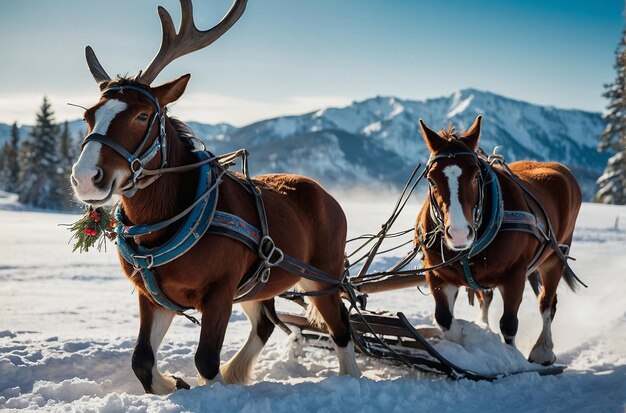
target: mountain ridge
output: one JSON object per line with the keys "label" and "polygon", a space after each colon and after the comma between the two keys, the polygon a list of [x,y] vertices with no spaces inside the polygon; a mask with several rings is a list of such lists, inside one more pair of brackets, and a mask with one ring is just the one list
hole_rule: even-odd
{"label": "mountain ridge", "polygon": [[[223,123],[214,125],[191,121],[186,123],[206,144],[208,149],[215,153],[226,152],[245,147],[251,152],[250,169],[253,174],[283,172],[299,173],[310,176],[329,187],[363,185],[400,186],[416,164],[427,159],[428,153],[419,131],[418,119],[422,118],[432,129],[437,130],[454,123],[459,130],[467,129],[478,114],[484,115],[480,146],[488,152],[500,145],[500,152],[508,162],[523,159],[561,162],[572,168],[580,183],[586,199],[590,199],[595,189],[595,180],[603,171],[608,155],[596,152],[598,136],[605,126],[600,113],[538,105],[467,87],[448,95],[421,100],[405,99],[392,96],[377,96],[353,102],[345,107],[327,107],[299,115],[279,116],[237,127]],[[74,121],[69,123],[72,137],[85,128],[82,121]],[[0,125],[0,146],[10,133],[10,125]],[[29,128],[25,125],[22,132],[22,139]]]}

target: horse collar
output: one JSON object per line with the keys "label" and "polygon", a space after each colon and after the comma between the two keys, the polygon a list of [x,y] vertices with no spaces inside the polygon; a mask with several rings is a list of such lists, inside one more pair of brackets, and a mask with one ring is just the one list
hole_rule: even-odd
{"label": "horse collar", "polygon": [[[486,249],[496,237],[502,224],[504,212],[502,193],[499,181],[495,172],[489,163],[484,161],[474,152],[460,152],[453,154],[441,154],[430,158],[427,165],[428,169],[434,160],[442,158],[452,158],[458,156],[472,156],[476,158],[480,168],[481,180],[479,199],[474,211],[476,238],[460,262],[461,267],[465,280],[470,287],[477,290],[491,289],[480,285],[474,279],[470,266],[470,259]],[[443,237],[443,217],[433,200],[432,193],[429,189],[431,219],[437,224],[437,231],[440,237]],[[485,209],[488,209],[488,216],[483,216]]]}
{"label": "horse collar", "polygon": [[[211,164],[204,164],[199,171],[199,183],[197,188],[195,205],[189,212],[184,215],[184,221],[174,236],[161,246],[153,248],[146,248],[139,245],[134,247],[128,242],[126,238],[150,233],[161,229],[182,218],[170,219],[157,224],[129,226],[124,225],[121,206],[118,206],[115,212],[118,223],[117,232],[117,243],[118,249],[123,258],[141,275],[146,290],[156,302],[162,306],[182,315],[189,309],[174,302],[166,296],[160,288],[154,273],[154,268],[168,263],[180,257],[192,248],[207,231],[212,221],[216,211],[220,178],[215,176],[214,169]],[[208,159],[214,155],[201,151],[196,152],[200,161]]]}

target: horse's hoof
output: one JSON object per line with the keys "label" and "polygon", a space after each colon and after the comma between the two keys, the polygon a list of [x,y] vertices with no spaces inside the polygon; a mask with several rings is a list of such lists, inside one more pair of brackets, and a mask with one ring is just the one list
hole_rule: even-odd
{"label": "horse's hoof", "polygon": [[176,388],[177,390],[184,389],[190,389],[190,385],[180,378],[175,376],[172,376],[172,377],[175,381]]}
{"label": "horse's hoof", "polygon": [[529,356],[528,359],[530,362],[540,364],[544,366],[549,366],[553,364],[556,360],[556,356],[552,350],[546,347],[534,347]]}

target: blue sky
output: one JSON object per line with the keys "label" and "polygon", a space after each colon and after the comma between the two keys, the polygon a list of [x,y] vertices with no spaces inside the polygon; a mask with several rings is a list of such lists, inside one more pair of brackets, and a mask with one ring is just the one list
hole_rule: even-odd
{"label": "blue sky", "polygon": [[[158,78],[156,84],[190,72],[193,76],[186,94],[172,110],[178,117],[208,122],[225,121],[240,125],[271,116],[300,113],[331,105],[342,105],[379,94],[418,99],[446,95],[464,87],[472,87],[535,103],[597,111],[604,110],[603,84],[614,79],[614,52],[624,25],[622,0],[435,1],[405,0],[251,0],[240,22],[211,47],[173,62]],[[58,120],[80,118],[81,110],[65,106],[66,101],[88,106],[97,100],[98,90],[85,64],[83,46],[91,44],[108,73],[134,74],[146,65],[158,49],[161,33],[155,6],[164,5],[179,22],[178,0],[100,0],[24,0],[0,2],[0,122],[32,123],[43,94],[50,95]],[[195,0],[194,12],[198,28],[205,29],[216,23],[231,5],[229,0]]]}

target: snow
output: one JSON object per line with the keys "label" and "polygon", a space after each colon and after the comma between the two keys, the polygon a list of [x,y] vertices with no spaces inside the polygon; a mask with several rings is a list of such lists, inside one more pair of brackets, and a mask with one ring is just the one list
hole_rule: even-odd
{"label": "snow", "polygon": [[471,94],[466,98],[462,100],[462,91],[457,91],[452,98],[452,102],[450,106],[450,109],[447,115],[448,118],[452,118],[460,114],[466,110],[470,105],[475,95]]}
{"label": "snow", "polygon": [[[583,204],[571,253],[577,259],[571,266],[590,287],[575,293],[559,286],[559,302],[553,329],[557,362],[569,365],[561,376],[541,377],[533,373],[509,377],[492,382],[451,381],[361,356],[357,357],[364,378],[335,377],[339,362],[331,351],[306,345],[277,329],[261,355],[255,371],[255,381],[251,386],[225,385],[198,387],[193,361],[199,328],[177,316],[159,352],[160,369],[184,377],[194,387],[165,396],[145,395],[129,364],[138,328],[136,297],[129,282],[121,275],[115,251],[72,254],[67,230],[57,224],[74,222],[74,215],[25,210],[16,204],[13,196],[0,192],[0,411],[127,412],[237,411],[246,412],[331,412],[335,411],[386,412],[428,411],[447,412],[481,412],[497,410],[511,412],[617,412],[626,409],[626,284],[622,278],[626,272],[626,230],[615,226],[617,216],[626,223],[626,207]],[[467,367],[494,371],[526,364],[525,358],[542,328],[536,300],[528,287],[520,311],[520,330],[516,341],[521,353],[502,344],[496,329],[503,304],[496,293],[489,318],[493,333],[479,323],[479,309],[468,306],[462,293],[455,310],[462,335],[460,344],[442,340],[436,345],[441,352]],[[381,193],[371,197],[355,194],[339,197],[349,219],[350,236],[377,231],[393,207],[394,197]],[[370,296],[369,308],[404,312],[413,324],[430,325],[434,305],[431,297],[423,296],[413,288]],[[234,354],[247,338],[249,326],[241,310],[236,306],[230,321],[221,359],[225,360]],[[411,226],[420,204],[410,202],[397,224],[399,230]],[[404,251],[385,254],[377,264],[380,269],[395,261]],[[280,307],[295,310],[288,303]]]}

